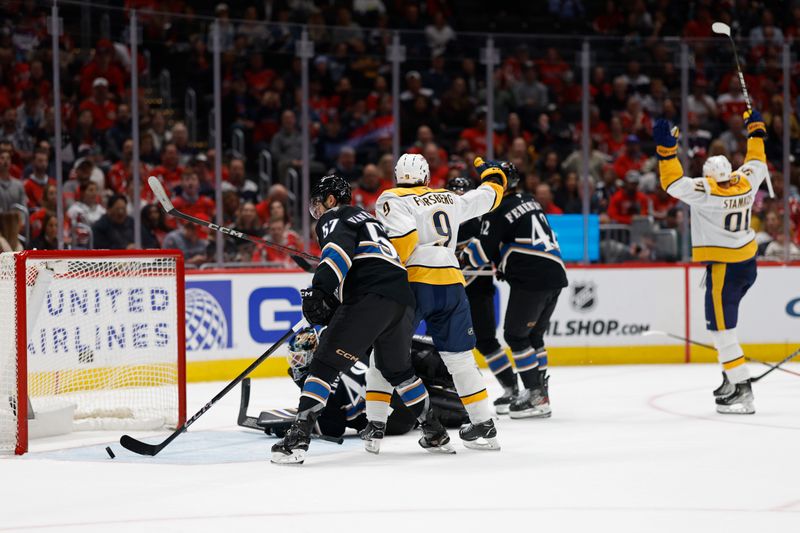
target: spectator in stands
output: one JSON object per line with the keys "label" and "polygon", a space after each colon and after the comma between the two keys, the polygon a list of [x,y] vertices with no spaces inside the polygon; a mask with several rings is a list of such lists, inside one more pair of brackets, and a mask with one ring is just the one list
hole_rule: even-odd
{"label": "spectator in stands", "polygon": [[79,109],[82,111],[87,110],[92,113],[93,121],[93,128],[103,133],[112,126],[116,117],[117,107],[113,100],[109,99],[108,90],[109,84],[107,78],[99,77],[92,82],[92,95],[81,103]]}
{"label": "spectator in stands", "polygon": [[131,249],[135,247],[134,228],[134,221],[127,213],[127,207],[128,201],[126,197],[115,193],[107,201],[107,211],[92,227],[95,249]]}
{"label": "spectator in stands", "polygon": [[180,195],[173,198],[172,201],[176,209],[190,215],[207,220],[214,220],[215,216],[215,204],[213,200],[207,196],[200,195],[200,182],[196,171],[190,168],[185,170],[181,177],[181,182]]}
{"label": "spectator in stands", "polygon": [[656,186],[650,196],[652,208],[651,214],[655,221],[659,222],[662,226],[666,225],[666,219],[671,209],[675,208],[678,204],[678,200],[670,195],[660,186]]}
{"label": "spectator in stands", "polygon": [[281,115],[281,128],[274,135],[271,142],[270,151],[277,164],[279,180],[286,181],[286,173],[291,168],[299,169],[302,163],[302,141],[300,133],[296,126],[296,117],[294,112],[287,109]]}
{"label": "spectator in stands", "polygon": [[0,252],[14,252],[21,251],[25,248],[19,240],[19,233],[21,225],[21,220],[17,212],[0,212]]}
{"label": "spectator in stands", "polygon": [[[271,242],[302,251],[303,248],[299,238],[294,232],[287,230],[285,223],[282,219],[276,218],[270,221],[267,234],[264,238]],[[272,248],[262,247],[256,247],[251,258],[252,262],[260,262],[275,263],[279,266],[285,268],[290,268],[296,265],[288,254]]]}
{"label": "spectator in stands", "polygon": [[[464,128],[469,125],[469,118],[472,114],[474,110],[474,100],[468,95],[465,80],[460,77],[456,77],[453,81],[449,89],[442,95],[441,104],[439,108],[439,116],[444,127],[449,129],[456,130]],[[421,126],[420,128],[427,128],[427,132],[430,132],[430,128],[426,126]],[[419,140],[419,129],[418,131],[418,142]]]}
{"label": "spectator in stands", "polygon": [[479,108],[472,121],[472,127],[464,129],[460,134],[460,138],[468,142],[470,150],[479,154],[486,154],[486,131],[487,127],[486,120],[486,112],[485,108]]}
{"label": "spectator in stands", "polygon": [[39,92],[34,88],[29,88],[24,91],[23,96],[23,102],[17,108],[17,117],[18,127],[33,138],[39,134],[45,123],[45,113],[46,107],[43,103]]}
{"label": "spectator in stands", "polygon": [[130,107],[126,104],[121,104],[117,107],[116,114],[116,118],[113,124],[106,133],[105,138],[106,153],[111,161],[116,161],[121,158],[123,146],[126,140],[130,139],[132,134],[132,129]]}
{"label": "spectator in stands", "polygon": [[728,127],[726,131],[722,132],[718,139],[723,145],[728,154],[732,154],[741,151],[742,153],[746,152],[747,140],[747,133],[744,127],[744,122],[741,114],[731,114],[728,118],[727,123]]}
{"label": "spectator in stands", "polygon": [[422,76],[418,71],[412,70],[407,73],[405,77],[406,88],[400,95],[400,103],[405,107],[413,106],[415,101],[420,97],[424,98],[430,104],[435,97],[433,90],[422,85]]}
{"label": "spectator in stands", "polygon": [[352,16],[349,9],[345,7],[340,7],[337,11],[337,15],[335,27],[331,29],[331,41],[334,45],[344,43],[353,46],[357,46],[360,42],[362,38],[362,32],[360,27],[356,22],[352,20]]}
{"label": "spectator in stands", "polygon": [[560,215],[564,213],[553,201],[553,195],[550,186],[546,183],[540,183],[535,190],[535,200],[541,205],[544,212],[549,215]]}
{"label": "spectator in stands", "polygon": [[81,94],[84,98],[90,96],[94,89],[96,80],[103,79],[107,88],[109,84],[113,94],[122,96],[125,92],[125,82],[123,72],[114,59],[114,50],[113,45],[109,39],[101,39],[97,44],[94,58],[85,65],[81,71],[80,78],[81,78],[80,87]]}
{"label": "spectator in stands", "polygon": [[647,196],[638,189],[641,177],[641,173],[636,170],[630,170],[625,175],[624,184],[623,188],[619,190],[611,197],[608,208],[608,215],[611,220],[617,223],[624,224],[630,224],[634,215],[647,215],[649,211],[647,206],[649,205]]}
{"label": "spectator in stands", "polygon": [[71,205],[67,211],[67,216],[73,225],[78,222],[91,225],[98,221],[106,211],[104,207],[98,201],[99,197],[96,184],[91,181],[80,184],[79,191],[79,198]]}
{"label": "spectator in stands", "polygon": [[32,165],[32,171],[25,180],[24,184],[24,188],[27,199],[27,206],[32,209],[41,207],[45,189],[48,184],[55,185],[55,180],[48,175],[49,161],[49,153],[47,149],[43,148],[37,148],[34,154]]}
{"label": "spectator in stands", "polygon": [[180,251],[184,257],[186,263],[193,265],[199,265],[206,262],[208,259],[206,251],[207,247],[207,242],[202,238],[197,225],[193,223],[182,221],[178,221],[178,228],[170,232],[164,237],[163,244],[163,249],[176,249]]}
{"label": "spectator in stands", "polygon": [[[766,245],[764,252],[764,259],[774,261],[784,261],[788,247],[788,260],[793,261],[800,260],[800,248],[791,241],[787,241],[782,223],[774,239]],[[791,227],[790,234],[793,233],[794,228]]]}
{"label": "spectator in stands", "polygon": [[369,164],[364,167],[363,174],[358,182],[358,186],[353,189],[352,196],[353,205],[359,206],[375,215],[375,203],[382,192],[388,188],[385,183],[381,180],[381,175],[377,165]]}
{"label": "spectator in stands", "polygon": [[176,122],[171,129],[171,142],[174,143],[179,155],[179,165],[186,166],[196,154],[196,150],[190,146],[189,141],[188,129],[183,122]]}
{"label": "spectator in stands", "polygon": [[623,129],[630,134],[635,135],[640,138],[644,136],[649,136],[652,129],[652,121],[647,112],[643,109],[641,100],[639,96],[631,96],[628,100],[625,110],[619,114],[622,123]]}
{"label": "spectator in stands", "polygon": [[170,230],[166,223],[165,214],[158,204],[149,204],[142,207],[141,214],[141,243],[143,249],[157,249],[161,248],[165,237]]}
{"label": "spectator in stands", "polygon": [[56,183],[45,185],[42,200],[42,204],[40,208],[32,212],[29,219],[30,230],[32,238],[38,236],[42,230],[44,218],[48,216],[56,216],[57,205],[56,204],[57,192]]}
{"label": "spectator in stands", "polygon": [[15,154],[11,154],[17,156],[21,159],[26,160],[30,155],[33,145],[32,138],[24,129],[20,127],[17,119],[18,115],[15,107],[9,107],[3,111],[2,127],[0,130],[0,139],[10,143]]}
{"label": "spectator in stands", "polygon": [[70,178],[63,186],[64,201],[67,208],[80,198],[80,194],[79,190],[81,186],[92,182],[92,174],[95,166],[92,160],[88,156],[78,160],[70,174]]}
{"label": "spectator in stands", "polygon": [[184,167],[179,164],[179,154],[176,145],[170,142],[165,145],[162,153],[161,164],[153,169],[153,174],[160,178],[167,188],[171,189],[180,183],[181,177],[184,172]]}
{"label": "spectator in stands", "polygon": [[432,142],[424,146],[422,154],[425,158],[429,165],[430,179],[429,186],[433,188],[444,188],[448,179],[449,168],[445,161],[441,158],[439,146]]}
{"label": "spectator in stands", "polygon": [[442,55],[446,52],[448,44],[456,39],[456,33],[447,22],[444,15],[441,11],[436,11],[433,16],[432,23],[425,27],[425,35],[427,40],[428,46],[434,55]]}
{"label": "spectator in stands", "polygon": [[718,116],[724,122],[728,124],[732,116],[741,117],[746,108],[746,102],[742,93],[739,81],[736,76],[730,76],[728,84],[728,91],[718,96],[716,102],[718,109]]}
{"label": "spectator in stands", "polygon": [[692,87],[692,93],[688,95],[687,106],[688,112],[696,116],[698,124],[706,127],[718,118],[718,110],[716,101],[707,92],[707,81],[705,77],[698,75]]}
{"label": "spectator in stands", "polygon": [[549,102],[548,88],[538,80],[537,72],[534,63],[529,61],[523,66],[522,79],[512,85],[512,90],[516,103],[520,108],[520,112],[527,122],[532,122],[539,112],[545,109]]}
{"label": "spectator in stands", "polygon": [[[591,179],[595,182],[600,181],[604,166],[610,161],[610,157],[605,153],[598,149],[597,142],[594,138],[590,138],[589,168],[589,172]],[[573,172],[577,174],[581,171],[583,158],[581,146],[577,146],[560,165],[564,173],[568,173]]]}
{"label": "spectator in stands", "polygon": [[151,135],[155,152],[160,153],[166,143],[172,141],[172,133],[167,127],[166,120],[162,111],[157,110],[152,112],[150,120],[150,128],[146,131]]}
{"label": "spectator in stands", "polygon": [[355,150],[349,146],[343,146],[340,151],[335,166],[328,171],[329,174],[333,173],[348,180],[352,184],[359,180],[363,173],[362,167],[357,164]]}
{"label": "spectator in stands", "polygon": [[768,45],[780,47],[783,43],[784,39],[782,29],[774,24],[774,16],[771,10],[764,8],[761,19],[761,25],[755,27],[751,30],[749,35],[750,39],[750,46],[757,47]]}
{"label": "spectator in stands", "polygon": [[635,135],[629,135],[626,139],[626,144],[625,151],[618,157],[614,163],[614,169],[618,177],[624,177],[632,170],[640,171],[645,163],[648,159],[647,155],[642,152],[639,138]]}
{"label": "spectator in stands", "polygon": [[441,96],[451,85],[450,76],[445,68],[445,59],[443,55],[434,53],[432,56],[430,68],[424,73],[423,77],[424,85],[432,90],[435,97]]}
{"label": "spectator in stands", "polygon": [[41,222],[42,229],[36,237],[34,237],[28,245],[28,249],[47,250],[54,250],[58,249],[58,237],[57,239],[58,226],[57,217],[53,214],[47,213],[43,218]]}
{"label": "spectator in stands", "polygon": [[569,172],[566,176],[564,180],[563,186],[558,189],[554,195],[554,203],[566,214],[574,214],[582,212],[582,201],[579,189],[579,182],[577,172]]}
{"label": "spectator in stands", "polygon": [[11,164],[11,154],[6,151],[0,151],[0,213],[10,211],[16,204],[24,208],[28,205],[23,184],[21,180],[11,177],[9,172]]}
{"label": "spectator in stands", "polygon": [[241,201],[236,191],[232,190],[224,190],[222,193],[222,214],[223,220],[222,224],[226,226],[231,226],[235,223],[240,207]]}
{"label": "spectator in stands", "polygon": [[[197,176],[199,184],[199,194],[206,197],[215,198],[215,180],[214,171],[206,155],[200,152],[189,161],[188,166]],[[182,191],[182,187],[176,187],[175,192],[180,195]]]}
{"label": "spectator in stands", "polygon": [[256,202],[258,192],[258,187],[256,183],[246,178],[246,169],[244,161],[239,158],[234,158],[230,160],[228,181],[223,182],[223,191],[228,190],[232,190],[236,192],[242,201]]}

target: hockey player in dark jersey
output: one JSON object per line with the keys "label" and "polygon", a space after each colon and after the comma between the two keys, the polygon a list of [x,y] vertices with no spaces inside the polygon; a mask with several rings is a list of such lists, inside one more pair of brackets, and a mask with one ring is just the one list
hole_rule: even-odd
{"label": "hockey player in dark jersey", "polygon": [[[516,191],[516,187],[509,186],[499,207],[482,218],[480,235],[469,243],[463,253],[474,269],[493,262],[500,278],[509,283],[511,289],[504,322],[504,339],[511,349],[517,371],[525,388],[514,398],[509,407],[510,418],[549,417],[551,413],[548,390],[547,355],[543,338],[561,291],[568,283],[565,269],[556,237],[541,206],[528,193]],[[509,177],[509,184],[519,182],[517,170],[512,163],[502,162],[501,166]]]}
{"label": "hockey player in dark jersey", "polygon": [[[494,281],[490,275],[466,277],[466,291],[470,306],[474,332],[476,337],[476,347],[485,360],[505,392],[493,402],[497,414],[508,414],[511,401],[518,393],[518,380],[508,356],[496,338],[496,321],[494,301],[496,291]],[[481,218],[473,218],[461,224],[458,231],[457,251],[461,252],[472,239],[480,236]],[[455,177],[448,181],[446,188],[458,194],[462,194],[473,187],[473,183],[466,177]],[[486,264],[480,269],[491,274],[491,264]]]}
{"label": "hockey player in dark jersey", "polygon": [[272,447],[271,462],[301,464],[305,458],[312,430],[320,413],[325,407],[340,373],[348,371],[357,361],[364,361],[369,348],[374,347],[376,366],[386,380],[397,389],[403,401],[420,421],[422,429],[421,446],[430,451],[454,453],[447,432],[431,411],[428,391],[411,364],[410,353],[415,301],[408,282],[406,271],[380,223],[360,207],[349,206],[351,191],[347,180],[335,175],[322,177],[311,192],[310,212],[317,221],[316,232],[322,251],[321,260],[314,274],[311,287],[302,292],[302,309],[304,317],[311,325],[327,325],[303,386],[296,418],[284,437]]}
{"label": "hockey player in dark jersey", "polygon": [[[367,426],[366,408],[366,374],[369,366],[359,361],[339,377],[325,407],[317,418],[315,431],[326,437],[341,437],[348,427],[362,432]],[[432,408],[443,425],[450,428],[458,428],[468,421],[468,416],[453,385],[451,377],[429,337],[414,336],[411,348],[411,359],[417,374],[425,384],[430,394]],[[315,328],[305,327],[289,340],[289,373],[294,382],[302,389],[309,372],[309,368],[318,345],[318,335]],[[395,390],[390,401],[391,413],[388,418],[385,430],[386,435],[404,435],[417,426],[417,419]],[[281,437],[290,426],[294,409],[278,409],[264,412],[258,420],[259,428]]]}

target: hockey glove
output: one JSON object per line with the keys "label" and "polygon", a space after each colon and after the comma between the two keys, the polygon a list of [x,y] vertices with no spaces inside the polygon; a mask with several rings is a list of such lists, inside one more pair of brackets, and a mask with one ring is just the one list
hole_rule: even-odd
{"label": "hockey glove", "polygon": [[310,288],[301,290],[302,304],[302,309],[303,315],[310,324],[315,325],[327,325],[330,321],[339,303],[334,301],[333,297],[329,296],[317,289]]}
{"label": "hockey glove", "polygon": [[673,127],[668,120],[662,119],[658,119],[655,124],[653,130],[653,138],[657,144],[656,152],[659,160],[671,159],[677,157],[677,143],[679,136],[679,130],[677,126]]}
{"label": "hockey glove", "polygon": [[745,111],[743,116],[747,130],[748,138],[757,137],[765,138],[767,135],[766,127],[762,116],[759,111],[755,110]]}
{"label": "hockey glove", "polygon": [[473,163],[479,175],[481,183],[488,181],[496,183],[506,190],[508,185],[508,179],[499,162],[495,161],[485,161],[480,157],[476,157]]}

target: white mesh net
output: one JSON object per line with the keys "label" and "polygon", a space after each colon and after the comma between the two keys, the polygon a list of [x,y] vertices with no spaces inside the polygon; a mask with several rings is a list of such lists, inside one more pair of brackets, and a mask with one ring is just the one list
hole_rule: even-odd
{"label": "white mesh net", "polygon": [[[64,257],[55,260],[27,257],[25,263],[27,315],[27,394],[34,412],[75,405],[74,429],[143,429],[177,425],[179,405],[177,271],[175,257],[71,257],[64,251]],[[20,306],[15,304],[15,282],[14,253],[0,255],[0,334],[4,340],[0,350],[0,452],[13,451],[18,439],[16,428],[17,376],[18,358],[15,339]]]}

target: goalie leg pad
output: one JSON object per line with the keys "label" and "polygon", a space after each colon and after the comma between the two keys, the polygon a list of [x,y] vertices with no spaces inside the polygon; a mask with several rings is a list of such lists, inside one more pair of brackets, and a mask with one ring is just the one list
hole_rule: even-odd
{"label": "goalie leg pad", "polygon": [[488,397],[483,378],[476,364],[471,350],[462,352],[441,352],[441,357],[452,376],[455,387],[472,423],[477,425],[491,419]]}
{"label": "goalie leg pad", "polygon": [[735,384],[743,382],[750,378],[749,370],[745,364],[745,360],[742,347],[739,343],[736,328],[719,331],[710,331],[714,345],[718,353],[718,359],[731,383]]}

